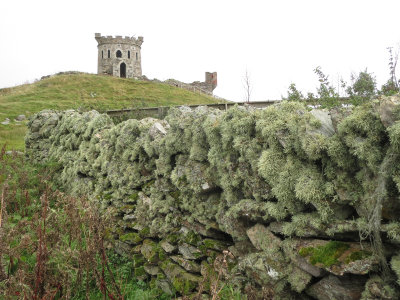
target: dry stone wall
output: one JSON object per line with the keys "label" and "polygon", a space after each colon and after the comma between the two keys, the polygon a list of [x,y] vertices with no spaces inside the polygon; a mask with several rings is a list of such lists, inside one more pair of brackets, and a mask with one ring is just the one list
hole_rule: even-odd
{"label": "dry stone wall", "polygon": [[93,111],[81,113],[72,110],[61,112],[47,110],[37,114],[29,121],[29,131],[26,137],[26,155],[35,162],[58,161],[61,166],[59,181],[71,194],[87,196],[115,218],[115,226],[108,232],[117,252],[133,258],[136,276],[170,293],[177,292],[188,295],[201,286],[207,291],[219,273],[230,284],[239,288],[252,299],[398,299],[400,279],[400,121],[400,97],[392,97],[369,102],[362,106],[321,110],[311,110],[302,104],[285,102],[262,109],[239,107],[226,111],[199,107],[193,110],[187,107],[171,109],[164,121],[151,118],[140,120],[132,119],[115,125],[107,115]]}

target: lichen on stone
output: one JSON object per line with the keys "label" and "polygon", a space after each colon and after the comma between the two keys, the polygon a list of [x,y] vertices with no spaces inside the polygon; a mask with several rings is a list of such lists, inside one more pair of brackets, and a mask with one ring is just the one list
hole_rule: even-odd
{"label": "lichen on stone", "polygon": [[[237,107],[224,111],[203,107],[192,109],[188,107],[172,108],[164,121],[151,118],[140,120],[131,119],[115,125],[107,115],[96,112],[56,111],[47,110],[33,116],[28,125],[29,131],[26,137],[26,155],[37,163],[52,161],[60,165],[59,182],[66,192],[76,195],[85,195],[89,200],[98,203],[101,210],[110,212],[115,218],[115,225],[106,235],[115,239],[119,253],[134,255],[136,275],[144,278],[158,269],[161,277],[152,283],[170,292],[174,289],[190,293],[198,281],[198,264],[211,264],[228,248],[235,252],[234,275],[253,286],[271,286],[276,298],[303,294],[312,284],[316,290],[325,284],[340,283],[347,272],[359,276],[379,274],[378,264],[384,267],[390,257],[392,271],[399,276],[398,257],[389,251],[400,243],[400,203],[400,150],[399,101],[395,98],[375,100],[350,109],[312,110],[302,103],[284,102],[259,110],[249,107]],[[362,242],[367,239],[373,241],[374,248]],[[324,277],[316,283],[311,277]],[[364,280],[357,281],[357,290]],[[330,278],[324,272],[337,275]],[[167,258],[174,255],[175,261]]]}

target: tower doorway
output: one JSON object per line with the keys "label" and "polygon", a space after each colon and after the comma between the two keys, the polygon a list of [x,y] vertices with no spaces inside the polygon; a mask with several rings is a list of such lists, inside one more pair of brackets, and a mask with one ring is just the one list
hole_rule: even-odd
{"label": "tower doorway", "polygon": [[122,78],[126,78],[126,65],[125,63],[121,63],[120,66],[120,77]]}

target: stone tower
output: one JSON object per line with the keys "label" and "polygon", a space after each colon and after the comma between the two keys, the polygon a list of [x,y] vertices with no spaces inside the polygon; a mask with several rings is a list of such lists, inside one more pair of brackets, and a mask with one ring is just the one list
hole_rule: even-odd
{"label": "stone tower", "polygon": [[142,76],[141,59],[141,46],[143,42],[143,37],[139,36],[138,38],[133,37],[111,36],[103,36],[99,33],[95,33],[95,38],[98,43],[98,74],[108,74],[116,77],[131,78]]}

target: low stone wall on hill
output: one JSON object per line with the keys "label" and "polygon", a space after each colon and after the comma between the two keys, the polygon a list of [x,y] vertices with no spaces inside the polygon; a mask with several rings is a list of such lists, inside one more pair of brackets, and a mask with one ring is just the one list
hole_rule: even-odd
{"label": "low stone wall on hill", "polygon": [[26,155],[34,162],[58,161],[62,166],[59,181],[70,194],[87,196],[115,218],[115,226],[109,234],[117,251],[132,258],[137,278],[146,280],[168,293],[178,292],[187,295],[193,293],[201,286],[206,292],[219,275],[228,283],[239,288],[252,299],[398,299],[400,286],[400,104],[400,98],[392,97],[373,101],[358,107],[337,108],[329,110],[311,110],[302,104],[285,102],[262,109],[239,107],[226,111],[215,110],[204,107],[192,109],[185,107],[171,109],[164,120],[148,118],[141,120],[133,119],[114,125],[109,116],[93,111],[82,113],[75,111],[42,111],[31,118],[26,139]]}

